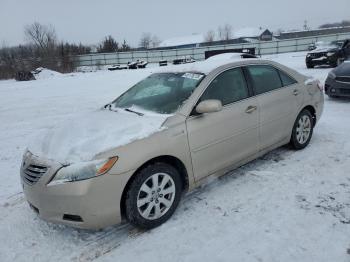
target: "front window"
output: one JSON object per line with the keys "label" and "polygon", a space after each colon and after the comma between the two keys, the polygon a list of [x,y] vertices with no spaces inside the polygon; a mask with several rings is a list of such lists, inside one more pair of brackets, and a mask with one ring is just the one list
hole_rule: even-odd
{"label": "front window", "polygon": [[113,102],[113,105],[118,108],[124,108],[139,107],[146,110],[164,114],[170,114],[175,112],[190,96],[203,78],[203,74],[187,72],[182,73],[157,73],[152,75],[141,81],[127,91]]}
{"label": "front window", "polygon": [[200,101],[211,99],[220,100],[222,103],[222,105],[226,105],[248,98],[249,95],[247,86],[246,81],[241,68],[235,68],[226,71],[222,73],[214,79],[205,91],[201,97]]}
{"label": "front window", "polygon": [[332,41],[330,44],[330,45],[339,47],[340,48],[341,48],[344,42],[345,41]]}

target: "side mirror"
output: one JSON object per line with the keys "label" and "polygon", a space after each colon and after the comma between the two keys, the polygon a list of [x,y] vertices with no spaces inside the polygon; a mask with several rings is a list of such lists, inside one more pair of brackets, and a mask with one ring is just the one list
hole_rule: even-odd
{"label": "side mirror", "polygon": [[196,107],[196,112],[200,114],[207,113],[209,113],[218,112],[222,110],[222,104],[220,100],[216,100],[212,99],[214,100],[205,100],[199,103]]}

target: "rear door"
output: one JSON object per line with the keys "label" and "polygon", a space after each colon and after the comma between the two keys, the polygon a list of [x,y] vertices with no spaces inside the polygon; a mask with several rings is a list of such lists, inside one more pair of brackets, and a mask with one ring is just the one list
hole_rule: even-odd
{"label": "rear door", "polygon": [[270,65],[251,65],[246,67],[255,94],[259,105],[259,136],[260,150],[262,150],[280,142],[288,138],[295,120],[296,115],[302,100],[302,93],[298,84],[297,81],[292,78],[284,72]]}
{"label": "rear door", "polygon": [[217,99],[221,101],[223,105],[222,111],[213,113],[197,115],[193,114],[186,120],[188,134],[188,138],[191,154],[193,167],[196,180],[201,179],[211,174],[228,167],[237,162],[257,152],[258,148],[258,119],[257,100],[250,94],[245,77],[241,68],[235,68],[224,71],[220,74],[212,81],[204,92],[199,101],[211,99]]}

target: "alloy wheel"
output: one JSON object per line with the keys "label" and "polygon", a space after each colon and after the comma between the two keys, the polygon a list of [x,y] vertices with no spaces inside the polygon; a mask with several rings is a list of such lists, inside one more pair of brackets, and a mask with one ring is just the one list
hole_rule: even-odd
{"label": "alloy wheel", "polygon": [[154,220],[159,218],[166,214],[171,207],[174,201],[175,197],[176,190],[174,181],[171,176],[165,173],[155,173],[148,178],[142,185],[139,190],[137,197],[137,206],[139,214],[144,218],[150,220]]}
{"label": "alloy wheel", "polygon": [[303,144],[307,142],[309,138],[311,131],[312,126],[310,117],[306,115],[304,115],[299,119],[298,124],[296,130],[296,135],[297,141],[301,144]]}

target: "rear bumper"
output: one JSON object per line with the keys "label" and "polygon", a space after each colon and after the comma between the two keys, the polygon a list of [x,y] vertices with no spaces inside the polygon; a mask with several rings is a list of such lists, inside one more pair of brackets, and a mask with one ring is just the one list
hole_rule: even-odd
{"label": "rear bumper", "polygon": [[120,206],[123,190],[129,178],[133,172],[131,171],[120,175],[113,175],[107,174],[94,178],[81,181],[52,185],[48,185],[43,181],[40,180],[33,185],[29,185],[22,180],[24,194],[28,202],[38,214],[40,218],[50,222],[63,224],[75,227],[87,229],[98,229],[115,224],[121,223],[121,215]]}
{"label": "rear bumper", "polygon": [[350,83],[339,82],[329,77],[326,79],[325,86],[325,93],[330,96],[349,97],[350,97]]}

